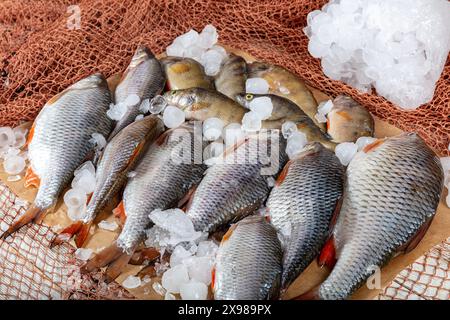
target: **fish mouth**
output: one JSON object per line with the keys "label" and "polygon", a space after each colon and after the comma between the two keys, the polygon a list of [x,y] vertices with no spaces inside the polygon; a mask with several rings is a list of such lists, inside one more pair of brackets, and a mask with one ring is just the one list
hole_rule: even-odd
{"label": "fish mouth", "polygon": [[239,93],[241,94],[237,94],[235,97],[236,102],[237,102],[242,106],[247,108],[247,102],[245,98],[245,93]]}

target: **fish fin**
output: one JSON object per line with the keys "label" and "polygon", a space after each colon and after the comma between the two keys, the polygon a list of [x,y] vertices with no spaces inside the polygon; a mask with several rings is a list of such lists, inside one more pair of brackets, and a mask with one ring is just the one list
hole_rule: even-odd
{"label": "fish fin", "polygon": [[24,187],[27,188],[31,186],[36,187],[34,188],[39,188],[40,182],[40,178],[34,172],[31,167],[28,167],[26,171],[25,178]]}
{"label": "fish fin", "polygon": [[222,243],[226,242],[231,236],[234,231],[236,227],[236,224],[232,224],[234,225],[231,225],[227,232],[223,235],[221,242]]}
{"label": "fish fin", "polygon": [[144,248],[144,249],[136,251],[131,258],[129,262],[131,264],[136,265],[140,265],[144,264],[144,262],[148,261],[152,262],[156,260],[160,256],[160,252],[154,248]]}
{"label": "fish fin", "polygon": [[59,233],[58,233],[52,241],[50,247],[53,248],[53,247],[68,241],[69,240],[76,234],[78,233],[80,229],[82,224],[83,224],[82,221],[77,221],[65,228]]}
{"label": "fish fin", "polygon": [[183,208],[181,207],[185,206],[187,210],[187,206],[188,208],[187,204],[191,202],[191,198],[192,198],[194,193],[197,188],[196,184],[195,186],[192,186],[178,203],[177,206],[179,208]]}
{"label": "fish fin", "polygon": [[128,160],[127,164],[126,164],[125,168],[129,168],[136,160],[139,156],[144,148],[145,144],[146,146],[146,141],[142,141],[138,144],[137,144],[131,156]]}
{"label": "fish fin", "polygon": [[26,142],[24,146],[24,148],[28,147],[30,144],[33,138],[35,129],[35,123],[34,121],[29,131]]}
{"label": "fish fin", "polygon": [[40,220],[38,219],[45,214],[46,210],[47,209],[42,209],[37,207],[33,205],[9,227],[8,230],[3,233],[0,237],[0,239],[5,239],[25,225],[36,220]]}
{"label": "fish fin", "polygon": [[318,285],[309,290],[304,293],[293,298],[290,300],[321,300],[319,294],[319,285]]}
{"label": "fish fin", "polygon": [[103,267],[109,264],[124,254],[123,249],[119,248],[116,242],[114,242],[110,245],[97,254],[86,263],[81,269],[82,273],[88,273]]}
{"label": "fish fin", "polygon": [[93,194],[93,192],[92,192],[88,194],[87,197],[86,204],[88,205],[92,198]]}
{"label": "fish fin", "polygon": [[422,225],[406,244],[401,247],[399,251],[404,253],[405,254],[409,253],[410,252],[415,249],[422,239],[426,233],[430,226],[433,220],[433,216],[426,221]]}
{"label": "fish fin", "polygon": [[275,183],[276,186],[280,186],[284,181],[288,173],[290,165],[292,164],[292,161],[290,159],[286,164],[281,172],[278,177]]}
{"label": "fish fin", "polygon": [[125,224],[126,219],[126,215],[124,205],[124,203],[122,199],[121,201],[116,208],[112,211],[115,217],[118,218],[119,221],[122,226]]}
{"label": "fish fin", "polygon": [[122,272],[123,271],[130,260],[132,256],[132,252],[131,254],[123,253],[108,266],[106,272],[106,278],[104,282],[109,283],[115,280]]}
{"label": "fish fin", "polygon": [[137,276],[141,278],[143,278],[146,276],[148,276],[152,278],[156,276],[157,274],[154,265],[150,265],[143,268],[143,269],[138,272]]}
{"label": "fish fin", "polygon": [[368,153],[374,150],[383,143],[384,143],[384,139],[377,139],[377,140],[367,145],[363,148],[363,152]]}
{"label": "fish fin", "polygon": [[89,235],[89,232],[91,228],[92,224],[92,222],[87,222],[89,223],[83,223],[80,228],[80,230],[76,233],[75,238],[75,242],[78,248],[80,248],[84,246]]}
{"label": "fish fin", "polygon": [[215,265],[211,270],[211,290],[214,291],[215,283],[216,274],[216,270]]}
{"label": "fish fin", "polygon": [[159,146],[161,146],[167,143],[168,140],[170,135],[169,134],[170,130],[168,130],[163,133],[156,139],[154,143],[158,145]]}
{"label": "fish fin", "polygon": [[326,266],[331,269],[333,268],[336,262],[336,253],[334,241],[334,237],[330,237],[325,244],[322,249],[318,258],[318,263],[321,268],[325,266]]}

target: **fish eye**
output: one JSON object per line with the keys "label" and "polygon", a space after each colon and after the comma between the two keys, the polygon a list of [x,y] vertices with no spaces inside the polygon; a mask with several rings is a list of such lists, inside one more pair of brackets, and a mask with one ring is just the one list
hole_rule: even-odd
{"label": "fish eye", "polygon": [[253,95],[251,94],[247,94],[245,97],[246,100],[252,100],[253,99]]}

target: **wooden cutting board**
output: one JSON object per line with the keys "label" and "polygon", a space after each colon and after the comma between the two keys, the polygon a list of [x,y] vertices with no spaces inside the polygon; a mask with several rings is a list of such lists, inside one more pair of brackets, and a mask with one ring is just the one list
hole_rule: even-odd
{"label": "wooden cutting board", "polygon": [[[445,205],[444,201],[447,191],[445,190],[433,222],[427,233],[418,246],[410,253],[396,257],[386,266],[381,271],[381,286],[376,289],[369,289],[365,285],[354,294],[352,299],[373,299],[386,288],[398,273],[434,246],[440,243],[450,236],[450,209]],[[290,287],[286,293],[285,298],[289,299],[305,292],[317,285],[325,279],[328,273],[326,269],[319,268],[315,260]],[[118,235],[120,231],[109,231],[97,228],[92,228],[86,247],[98,251],[102,248],[108,246]],[[54,212],[46,216],[44,223],[57,230],[68,226],[71,222],[66,213],[66,207],[62,203],[62,196]],[[7,181],[8,176],[3,172],[3,166],[0,170],[0,180],[6,184],[14,193],[24,200],[32,202],[36,194],[36,189],[27,189],[23,187],[24,179],[14,182]],[[139,299],[164,299],[152,290],[152,284],[160,279],[155,277],[151,282],[144,284],[138,288],[128,290]],[[397,135],[403,131],[387,123],[375,118],[375,136],[382,138]],[[142,267],[129,265],[124,272],[116,281],[122,283],[130,275],[135,275]],[[115,220],[111,212],[117,202],[117,200],[102,212],[97,221],[105,219],[109,221]],[[330,98],[316,89],[310,88],[319,103]],[[116,75],[108,79],[111,87],[115,87],[121,76]],[[227,48],[229,50],[241,55],[249,61],[256,60],[247,54]],[[30,127],[30,123],[22,125]]]}

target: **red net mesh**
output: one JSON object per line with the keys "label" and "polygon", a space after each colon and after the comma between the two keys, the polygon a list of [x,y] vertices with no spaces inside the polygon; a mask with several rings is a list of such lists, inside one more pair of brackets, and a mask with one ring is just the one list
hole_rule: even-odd
{"label": "red net mesh", "polygon": [[400,110],[382,98],[372,94],[362,94],[340,82],[327,79],[321,71],[319,61],[308,54],[307,39],[302,30],[306,23],[307,13],[322,6],[327,0],[275,1],[268,0],[228,1],[199,0],[195,1],[163,0],[120,1],[114,0],[81,0],[78,5],[80,10],[80,29],[69,29],[72,19],[71,12],[67,13],[69,1],[9,0],[0,2],[0,60],[1,79],[0,84],[0,125],[15,125],[21,120],[32,120],[46,101],[53,95],[87,74],[100,71],[108,76],[124,69],[137,44],[145,44],[157,53],[161,53],[174,37],[192,28],[199,30],[207,23],[211,23],[219,29],[221,42],[248,52],[258,59],[280,64],[298,73],[311,85],[333,96],[345,92],[365,106],[375,115],[406,131],[416,130],[440,155],[449,154],[448,148],[450,132],[450,62],[446,66],[444,72],[438,83],[433,101],[412,112]]}
{"label": "red net mesh", "polygon": [[[7,299],[122,299],[133,298],[130,294],[115,283],[107,285],[103,280],[100,272],[89,275],[81,275],[79,268],[82,262],[75,259],[73,253],[75,249],[71,246],[66,244],[50,249],[50,242],[55,235],[49,227],[34,224],[23,228],[4,241],[0,240],[0,300]],[[11,222],[19,215],[24,213],[28,206],[26,202],[21,200],[12,193],[4,184],[0,183],[0,227],[2,231],[6,230]]]}

